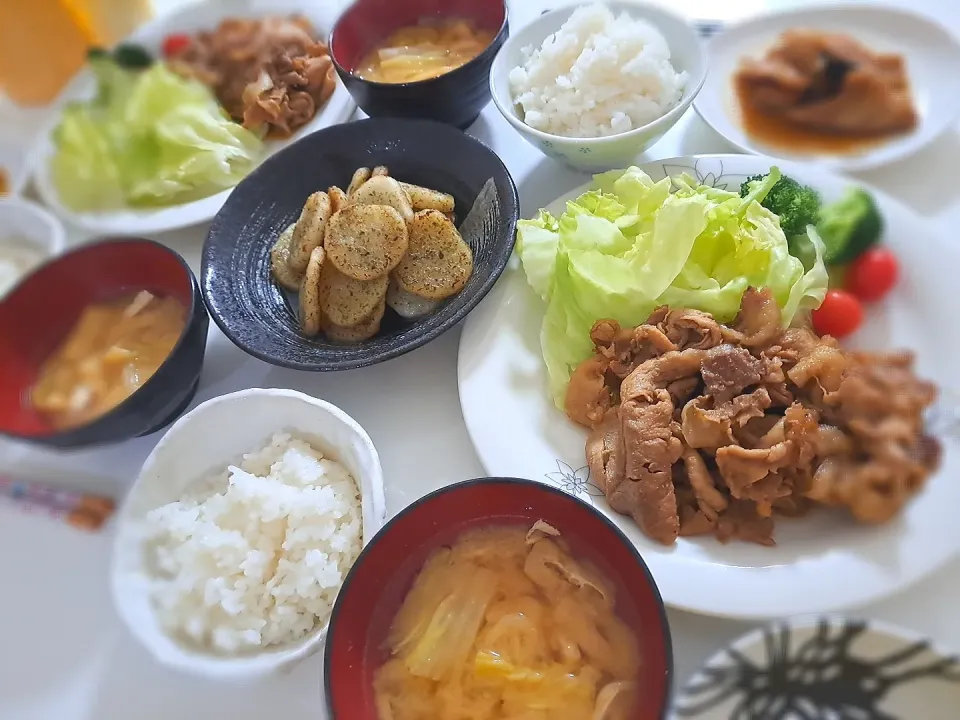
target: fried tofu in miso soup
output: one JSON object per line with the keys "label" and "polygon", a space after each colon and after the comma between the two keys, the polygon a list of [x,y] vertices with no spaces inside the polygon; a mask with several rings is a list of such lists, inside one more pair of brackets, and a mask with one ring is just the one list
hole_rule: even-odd
{"label": "fried tofu in miso soup", "polygon": [[43,365],[31,394],[31,403],[56,428],[71,428],[91,422],[121,404],[153,376],[176,346],[187,323],[187,311],[181,303],[171,297],[157,297],[146,290],[133,295],[93,304],[85,309],[69,334]]}

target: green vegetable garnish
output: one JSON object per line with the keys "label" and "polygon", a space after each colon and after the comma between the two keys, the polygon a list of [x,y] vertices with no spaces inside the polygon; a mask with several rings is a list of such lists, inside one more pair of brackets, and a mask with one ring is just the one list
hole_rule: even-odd
{"label": "green vegetable garnish", "polygon": [[781,179],[776,167],[748,191],[748,196],[700,185],[689,175],[655,182],[637,167],[595,176],[595,189],[570,202],[560,219],[543,210],[537,219],[519,221],[517,249],[530,284],[547,304],[541,331],[541,346],[555,403],[562,405],[571,371],[593,352],[588,331],[598,319],[613,318],[626,328],[642,324],[657,305],[701,309],[722,322],[734,320],[747,287],[770,288],[782,311],[784,323],[790,323],[799,311],[818,307],[827,290],[827,273],[822,257],[822,244],[813,227],[807,232],[814,255],[809,271],[789,252],[787,239],[775,215],[759,203]]}
{"label": "green vegetable garnish", "polygon": [[144,69],[150,67],[153,63],[153,58],[143,47],[133,44],[121,44],[115,48],[112,54],[115,62],[123,68],[132,69]]}
{"label": "green vegetable garnish", "polygon": [[[764,197],[760,199],[761,204],[779,217],[781,227],[788,238],[806,235],[807,225],[816,225],[819,218],[821,199],[816,190],[801,184],[789,176],[781,176]],[[769,173],[748,178],[741,186],[740,193],[741,197],[746,197],[752,189],[757,186],[768,177]]]}
{"label": "green vegetable garnish", "polygon": [[864,189],[857,187],[848,187],[841,199],[822,207],[817,227],[826,247],[826,260],[832,264],[843,264],[851,261],[879,241],[883,231],[884,221],[873,197]]}
{"label": "green vegetable garnish", "polygon": [[256,136],[228,118],[209,90],[201,83],[179,77],[159,62],[144,70],[126,69],[105,53],[91,53],[90,64],[99,84],[95,99],[67,106],[54,136],[56,151],[51,162],[52,177],[64,204],[77,211],[111,210],[127,206],[164,206],[198,199],[232,187],[257,164],[263,145]]}

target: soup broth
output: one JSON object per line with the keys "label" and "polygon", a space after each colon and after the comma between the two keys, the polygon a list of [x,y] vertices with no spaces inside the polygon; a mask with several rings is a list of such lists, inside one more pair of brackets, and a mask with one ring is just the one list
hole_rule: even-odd
{"label": "soup broth", "polygon": [[481,54],[493,41],[495,34],[487,30],[478,29],[468,20],[448,20],[436,23],[429,23],[403,28],[393,33],[365,57],[358,66],[356,73],[361,78],[375,82],[396,84],[422,81],[437,77],[460,67]]}
{"label": "soup broth", "polygon": [[32,406],[55,427],[61,429],[75,427],[93,421],[118,406],[152,377],[175,347],[186,325],[187,313],[183,305],[173,298],[155,296],[145,290],[135,294],[90,305],[85,309],[67,337],[43,365],[31,394]]}
{"label": "soup broth", "polygon": [[635,716],[639,701],[637,683],[640,660],[637,638],[617,614],[613,584],[591,565],[574,559],[557,530],[540,521],[530,530],[523,526],[493,526],[464,532],[451,546],[438,549],[427,559],[392,623],[386,643],[388,658],[375,674],[374,687],[379,720],[457,720],[468,717],[474,720],[629,720]]}

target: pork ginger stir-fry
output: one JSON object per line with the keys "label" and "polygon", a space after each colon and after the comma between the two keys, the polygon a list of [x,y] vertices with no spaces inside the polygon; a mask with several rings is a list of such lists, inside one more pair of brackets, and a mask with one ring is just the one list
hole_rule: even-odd
{"label": "pork ginger stir-fry", "polygon": [[329,100],[336,87],[336,73],[326,44],[315,38],[317,32],[304,17],[269,16],[261,19],[228,18],[212,31],[199,33],[168,59],[171,68],[186,76],[196,78],[212,89],[220,102],[234,120],[255,131],[262,131],[269,137],[288,137],[313,119]]}
{"label": "pork ginger stir-fry", "polygon": [[452,546],[439,549],[429,557],[393,621],[386,644],[391,657],[376,673],[374,687],[380,720],[629,720],[636,714],[639,649],[631,630],[615,613],[614,589],[594,568],[573,559],[556,529],[540,521],[531,530],[518,526],[489,527],[465,532]]}
{"label": "pork ginger stir-fry", "polygon": [[816,505],[844,507],[861,523],[881,523],[890,520],[925,483],[939,460],[939,442],[924,433],[923,412],[936,398],[936,387],[915,377],[910,354],[847,353],[830,336],[818,337],[807,328],[782,328],[780,310],[768,291],[747,290],[738,317],[729,328],[697,310],[658,308],[643,326],[626,330],[610,319],[597,322],[590,333],[596,352],[573,373],[566,398],[566,412],[573,420],[592,429],[585,448],[591,475],[615,511],[632,516],[647,536],[668,545],[681,536],[713,534],[721,541],[737,538],[772,546],[775,515],[800,516]]}

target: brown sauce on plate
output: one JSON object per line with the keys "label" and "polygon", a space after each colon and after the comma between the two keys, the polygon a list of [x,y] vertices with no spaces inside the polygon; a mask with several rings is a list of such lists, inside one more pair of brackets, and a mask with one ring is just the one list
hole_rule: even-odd
{"label": "brown sauce on plate", "polygon": [[735,112],[745,133],[753,140],[764,145],[798,154],[811,154],[850,155],[863,153],[901,136],[887,134],[876,136],[859,136],[823,133],[804,128],[782,118],[761,112],[749,101],[740,83],[734,80]]}

